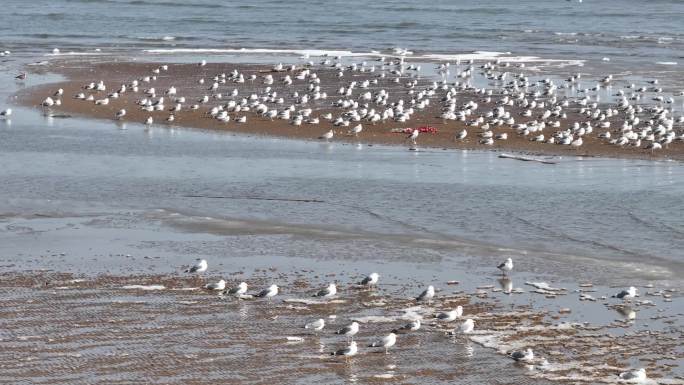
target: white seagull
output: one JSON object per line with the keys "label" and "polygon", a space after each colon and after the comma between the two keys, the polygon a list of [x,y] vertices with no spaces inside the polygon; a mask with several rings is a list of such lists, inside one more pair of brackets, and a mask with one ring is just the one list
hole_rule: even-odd
{"label": "white seagull", "polygon": [[397,334],[398,333],[404,332],[415,331],[419,330],[421,326],[421,322],[420,319],[416,319],[397,329],[393,330],[393,333]]}
{"label": "white seagull", "polygon": [[334,296],[337,292],[336,284],[334,283],[330,283],[327,287],[320,290],[312,296],[317,297],[324,297],[328,298]]}
{"label": "white seagull", "polygon": [[325,320],[321,318],[314,321],[305,324],[304,328],[307,329],[313,329],[314,331],[318,331],[322,330],[325,326]]}
{"label": "white seagull", "polygon": [[619,378],[626,381],[633,382],[639,382],[644,381],[647,379],[646,372],[644,368],[639,368],[641,369],[621,373],[619,374]]}
{"label": "white seagull", "polygon": [[242,295],[246,293],[248,289],[248,285],[244,282],[240,282],[238,285],[232,288],[226,290],[223,294],[226,294],[238,296]]}
{"label": "white seagull", "polygon": [[187,273],[201,273],[206,271],[208,267],[208,262],[204,259],[202,259],[192,267],[184,271]]}
{"label": "white seagull", "polygon": [[369,288],[375,285],[376,285],[379,280],[379,276],[380,277],[378,273],[373,272],[363,279],[359,284],[361,285],[368,286]]}
{"label": "white seagull", "polygon": [[331,353],[332,356],[341,356],[350,357],[356,355],[358,351],[356,342],[352,340],[349,346]]}
{"label": "white seagull", "polygon": [[427,289],[422,292],[415,300],[419,302],[426,301],[429,303],[434,296],[435,294],[435,290],[434,288],[431,284]]}
{"label": "white seagull", "polygon": [[8,117],[12,115],[12,109],[10,108],[7,109],[0,112],[0,117],[4,117],[4,118]]}
{"label": "white seagull", "polygon": [[510,356],[513,360],[517,361],[528,362],[532,361],[534,358],[534,354],[531,348],[528,348],[524,351],[515,351],[510,354]]}
{"label": "white seagull", "polygon": [[334,334],[343,335],[350,337],[353,341],[353,336],[357,334],[359,330],[359,324],[355,321],[341,329],[337,330]]}
{"label": "white seagull", "polygon": [[614,298],[623,299],[623,300],[635,298],[638,290],[634,287],[632,286],[627,289],[628,290],[623,290],[616,294],[612,296]]}
{"label": "white seagull", "polygon": [[498,265],[497,268],[501,270],[504,275],[513,269],[513,262],[511,258],[507,258],[506,261]]}
{"label": "white seagull", "polygon": [[416,144],[416,140],[419,134],[419,130],[414,128],[410,135],[406,137],[408,138],[406,139],[411,140],[411,141],[414,145]]}
{"label": "white seagull", "polygon": [[264,297],[270,300],[270,299],[278,294],[279,289],[277,285],[274,284],[256,294],[255,297],[259,298],[263,298]]}
{"label": "white seagull", "polygon": [[333,138],[334,134],[334,131],[332,130],[330,130],[324,134],[317,139],[324,139],[327,141]]}
{"label": "white seagull", "polygon": [[367,346],[372,347],[382,347],[385,349],[385,353],[388,354],[388,349],[396,344],[396,335],[393,331],[386,336],[379,340],[372,343]]}
{"label": "white seagull", "polygon": [[460,333],[464,334],[468,334],[472,332],[474,329],[474,322],[472,319],[468,319],[460,325],[459,329]]}
{"label": "white seagull", "polygon": [[360,134],[363,128],[361,124],[359,124],[352,128],[351,132],[354,136],[358,136],[359,132]]}
{"label": "white seagull", "polygon": [[115,115],[116,119],[119,120],[123,118],[126,114],[126,110],[124,109],[120,109]]}
{"label": "white seagull", "polygon": [[221,280],[215,283],[210,283],[205,285],[204,288],[208,290],[225,290],[226,285],[226,281],[222,279]]}
{"label": "white seagull", "polygon": [[460,305],[455,309],[447,312],[443,312],[436,315],[435,318],[440,321],[445,322],[451,322],[462,316],[463,312],[463,308]]}

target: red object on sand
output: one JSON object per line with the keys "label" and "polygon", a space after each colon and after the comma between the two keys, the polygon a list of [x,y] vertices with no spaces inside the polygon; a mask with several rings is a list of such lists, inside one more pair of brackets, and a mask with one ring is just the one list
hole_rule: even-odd
{"label": "red object on sand", "polygon": [[[437,133],[438,131],[435,127],[429,126],[422,126],[417,128],[416,129],[421,133]],[[406,128],[405,130],[404,128],[404,133],[408,134],[412,134],[413,128]]]}

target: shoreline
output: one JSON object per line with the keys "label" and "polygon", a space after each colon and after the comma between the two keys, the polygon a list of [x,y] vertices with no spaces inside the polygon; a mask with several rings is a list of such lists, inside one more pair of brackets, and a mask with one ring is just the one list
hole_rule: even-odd
{"label": "shoreline", "polygon": [[[94,94],[96,99],[103,98],[123,84],[129,84],[132,80],[151,75],[161,64],[130,62],[85,63],[66,60],[53,62],[40,70],[65,76],[66,81],[29,87],[16,93],[16,103],[29,107],[38,108],[45,98],[61,88],[65,91],[61,98],[62,105],[49,108],[53,113],[109,120],[121,126],[130,123],[145,124],[145,120],[151,116],[155,127],[195,128],[310,141],[320,141],[319,137],[332,128],[336,135],[329,141],[368,145],[385,145],[409,148],[413,147],[404,134],[391,132],[392,129],[424,127],[434,127],[438,133],[420,133],[415,148],[437,149],[490,150],[501,154],[508,152],[529,156],[559,156],[684,161],[684,142],[676,141],[655,153],[642,148],[612,146],[596,137],[599,133],[585,136],[585,144],[580,148],[529,141],[530,136],[518,135],[511,126],[492,127],[493,134],[507,133],[508,140],[495,140],[492,145],[481,144],[478,135],[481,131],[479,127],[469,127],[461,121],[443,121],[439,116],[439,101],[433,97],[432,104],[403,123],[388,120],[372,124],[362,120],[363,130],[357,137],[346,132],[358,122],[351,122],[350,127],[334,127],[332,123],[321,118],[319,124],[304,123],[294,127],[287,120],[260,118],[251,111],[241,114],[230,114],[232,118],[227,124],[207,116],[208,108],[234,98],[224,94],[221,99],[213,99],[193,112],[185,106],[181,112],[173,114],[175,119],[171,124],[165,120],[172,114],[167,111],[143,112],[134,101],[144,97],[143,88],[155,88],[161,97],[168,87],[174,86],[191,104],[204,94],[209,94],[205,86],[212,81],[211,77],[219,73],[228,73],[234,69],[260,77],[254,81],[247,80],[241,85],[227,83],[219,88],[228,95],[231,89],[239,89],[237,100],[263,90],[266,86],[261,83],[261,76],[272,74],[275,80],[292,73],[271,71],[269,66],[260,65],[220,63],[208,64],[199,72],[195,64],[170,64],[168,73],[159,73],[156,81],[141,84],[139,93],[126,92],[116,99],[109,99],[109,105],[96,105],[92,102],[74,99],[76,93],[86,93],[82,85],[101,80],[108,86],[106,91]],[[330,104],[340,98],[335,92],[338,86],[347,84],[351,79],[347,77],[340,81],[330,69],[315,67],[322,84],[335,83],[327,86],[328,99],[310,103],[308,107],[313,110],[312,115],[318,117],[330,112],[335,116],[345,109],[333,108]],[[388,82],[368,90],[374,92],[379,88],[388,89],[391,94],[406,98],[405,86]],[[270,87],[284,97],[293,90],[302,90],[302,81],[288,88],[277,81]],[[478,96],[466,92],[459,95],[461,101],[477,100]],[[351,76],[355,82],[371,79],[366,73]],[[469,133],[464,140],[456,140],[454,136],[464,128]],[[127,114],[119,121],[113,117],[123,107]],[[481,107],[482,113],[496,107],[493,102]],[[246,116],[246,124],[234,121],[237,116]],[[291,104],[289,100],[275,108],[281,109]],[[205,77],[206,84],[202,87],[196,81]],[[555,128],[546,128],[544,132],[549,136]],[[429,84],[427,79],[418,79],[421,85]],[[174,105],[169,103],[166,110]]]}

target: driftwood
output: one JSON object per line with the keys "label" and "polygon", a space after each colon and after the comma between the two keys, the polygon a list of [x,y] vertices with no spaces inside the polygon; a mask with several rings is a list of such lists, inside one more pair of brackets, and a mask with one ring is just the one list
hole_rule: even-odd
{"label": "driftwood", "polygon": [[545,164],[556,164],[556,162],[547,160],[518,155],[504,154],[499,154],[499,158],[512,159],[518,160],[522,161],[537,162]]}
{"label": "driftwood", "polygon": [[183,197],[190,198],[222,199],[248,200],[278,201],[294,202],[317,203],[325,203],[324,201],[315,199],[307,199],[285,198],[271,198],[265,197],[243,196],[220,196],[198,195],[183,195]]}

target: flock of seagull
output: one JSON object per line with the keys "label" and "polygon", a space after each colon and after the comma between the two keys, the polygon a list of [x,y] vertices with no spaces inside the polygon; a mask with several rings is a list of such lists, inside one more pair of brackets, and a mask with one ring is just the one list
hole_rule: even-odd
{"label": "flock of seagull", "polygon": [[[221,279],[217,282],[205,284],[204,289],[211,291],[220,291],[219,296],[231,296],[241,300],[257,298],[265,298],[270,301],[279,294],[279,288],[275,283],[253,294],[248,294],[248,284],[243,281],[231,288],[227,288],[225,280]],[[445,334],[453,336],[463,336],[472,333],[475,328],[475,321],[471,318],[464,319],[464,308],[459,305],[454,309],[437,313],[433,317],[435,321],[447,325],[458,322],[457,326]],[[415,317],[408,323],[392,330],[388,334],[369,343],[366,347],[373,348],[382,348],[387,355],[390,349],[397,343],[397,335],[406,333],[415,332],[421,329],[421,317]],[[347,345],[330,353],[331,356],[342,356],[347,360],[359,353],[359,347],[354,337],[360,330],[359,322],[353,321],[347,325],[333,332],[347,338]],[[530,364],[535,362],[535,356],[531,347],[524,350],[511,351],[508,355],[513,361]],[[333,299],[338,293],[336,282],[316,291],[312,296],[323,299]],[[618,375],[620,379],[628,381],[641,381],[646,379],[645,369],[641,368],[636,370],[624,372]],[[371,290],[377,287],[380,277],[379,273],[373,272],[357,283],[361,287]],[[434,286],[430,285],[415,297],[415,302],[430,304],[436,294]],[[304,329],[320,332],[327,326],[324,318],[318,318],[303,325]],[[637,290],[634,286],[615,294],[611,297],[627,301],[637,297]],[[204,259],[199,259],[196,264],[184,271],[188,273],[199,274],[206,272],[208,268],[208,262]],[[507,259],[497,267],[505,277],[514,267],[511,257]],[[543,364],[548,365],[548,361],[543,360]]]}
{"label": "flock of seagull", "polygon": [[[265,120],[284,119],[294,126],[305,124],[317,125],[327,120],[333,128],[323,133],[319,138],[328,141],[341,132],[357,137],[363,130],[363,125],[392,121],[400,124],[410,122],[418,112],[426,110],[435,102],[439,103],[436,113],[444,122],[459,121],[466,127],[454,134],[454,141],[464,141],[475,129],[478,142],[487,146],[509,139],[509,134],[515,134],[531,141],[580,148],[590,134],[609,145],[657,150],[668,147],[674,141],[684,141],[684,116],[674,116],[675,95],[668,96],[658,84],[658,80],[652,80],[642,86],[630,84],[616,91],[612,102],[600,102],[599,92],[608,89],[612,91],[613,75],[607,75],[589,86],[582,82],[582,75],[578,73],[561,82],[547,78],[534,82],[523,73],[514,74],[510,63],[498,61],[485,63],[477,68],[472,61],[440,64],[435,69],[441,80],[418,82],[421,66],[406,63],[403,57],[392,59],[379,58],[377,63],[362,62],[344,66],[339,56],[332,60],[328,57],[320,63],[324,68],[333,70],[339,82],[336,100],[331,102],[312,61],[300,66],[278,64],[258,75],[241,73],[237,70],[200,78],[197,82],[205,90],[202,96],[193,100],[180,95],[180,90],[175,85],[162,90],[156,90],[153,83],[170,69],[168,65],[161,65],[150,74],[123,84],[110,91],[103,81],[88,83],[74,98],[105,107],[128,92],[140,94],[136,101],[138,108],[149,113],[167,111],[166,123],[172,123],[181,111],[206,109],[206,116],[223,123],[233,122],[245,124],[250,113]],[[61,106],[64,91],[60,89],[41,103],[46,108]],[[493,87],[478,88],[472,85],[472,79],[479,71]],[[414,146],[421,132],[417,129],[409,129],[407,138]],[[238,86],[248,82],[256,85],[249,94],[242,95]],[[113,115],[116,120],[126,119],[127,109],[120,109]],[[363,80],[344,81],[349,72],[362,76]],[[495,133],[494,128],[504,126],[513,131]],[[316,115],[319,109],[338,109],[339,113],[326,112]],[[448,82],[452,68],[456,73],[456,82]],[[156,123],[151,115],[144,121],[147,126]],[[391,100],[390,94],[406,93]],[[204,60],[197,64],[201,68],[208,64]],[[380,81],[390,83],[386,90]],[[275,87],[282,86],[281,94]]]}
{"label": "flock of seagull", "polygon": [[[295,126],[304,124],[317,125],[325,120],[334,126],[319,137],[329,142],[340,130],[355,137],[363,132],[363,125],[390,121],[407,124],[420,111],[427,111],[436,101],[439,117],[445,122],[458,121],[466,125],[453,138],[463,142],[470,134],[468,130],[477,130],[478,142],[487,146],[508,139],[508,132],[493,132],[494,128],[503,126],[512,129],[512,134],[528,138],[532,141],[580,148],[590,134],[610,145],[660,150],[677,140],[684,141],[684,116],[675,117],[672,107],[675,103],[673,96],[667,96],[654,79],[642,87],[631,84],[616,91],[613,103],[600,103],[598,93],[609,88],[615,79],[609,74],[590,87],[582,87],[580,73],[563,82],[547,79],[532,81],[524,73],[514,74],[509,63],[498,61],[485,63],[476,69],[473,61],[440,64],[435,70],[442,80],[418,82],[420,66],[406,63],[403,57],[391,59],[380,58],[377,63],[355,63],[345,67],[338,58],[324,60],[319,64],[332,70],[340,83],[335,101],[327,103],[328,96],[312,61],[302,66],[277,64],[268,72],[261,75],[241,73],[237,70],[199,79],[197,83],[207,91],[195,100],[180,95],[180,90],[174,86],[157,91],[153,83],[170,69],[168,65],[158,66],[150,74],[120,85],[109,91],[104,81],[87,83],[73,98],[104,107],[128,93],[140,94],[135,103],[145,112],[167,112],[166,122],[172,123],[182,111],[206,110],[206,116],[223,123],[246,124],[249,112],[265,120],[282,119]],[[206,285],[205,289],[240,298],[264,298],[270,301],[279,294],[279,287],[274,284],[250,295],[246,281],[228,289],[224,279]],[[470,317],[463,320],[464,308],[459,307],[434,315],[436,321],[448,324],[459,321],[449,335],[466,335],[473,332],[476,323]],[[368,348],[384,348],[386,355],[397,342],[397,335],[421,330],[421,319],[415,319],[368,344]],[[348,338],[348,345],[329,354],[348,358],[356,355],[360,349],[353,337],[359,332],[359,322],[352,322],[334,333]],[[40,103],[47,109],[61,106],[65,90],[59,89]],[[509,353],[511,359],[522,362],[534,362],[534,352],[530,348]],[[619,374],[620,380],[639,381],[647,379],[644,368]],[[335,282],[316,292],[314,296],[326,299],[335,297],[338,292]],[[247,95],[241,95],[238,88],[229,89],[228,84],[240,85],[246,83],[262,83]],[[303,324],[304,328],[320,333],[326,326],[325,320],[320,318]],[[477,71],[487,79],[492,88],[476,88],[470,82]],[[428,304],[435,296],[435,287],[429,286],[414,299]],[[374,272],[358,283],[370,290],[377,286],[380,276]],[[200,275],[208,270],[207,260],[201,260],[185,272]],[[631,287],[612,296],[623,301],[637,297],[636,288]],[[504,275],[513,270],[513,261],[509,258],[498,266]],[[411,128],[406,139],[415,145],[421,132]],[[364,75],[364,80],[343,82],[348,73]],[[127,109],[120,109],[113,115],[116,120],[127,119]],[[316,115],[321,104],[340,113],[326,112]],[[7,119],[13,114],[11,108],[0,112],[0,118]],[[391,100],[389,95],[403,91],[407,96]],[[393,83],[395,88],[383,89],[380,81]],[[280,94],[275,88],[276,84],[291,92]],[[144,122],[149,126],[155,123],[151,114]],[[455,70],[455,82],[448,82],[451,70]],[[203,59],[197,66],[204,67],[208,64]],[[303,88],[290,89],[296,82]],[[18,79],[26,79],[23,72]]]}

